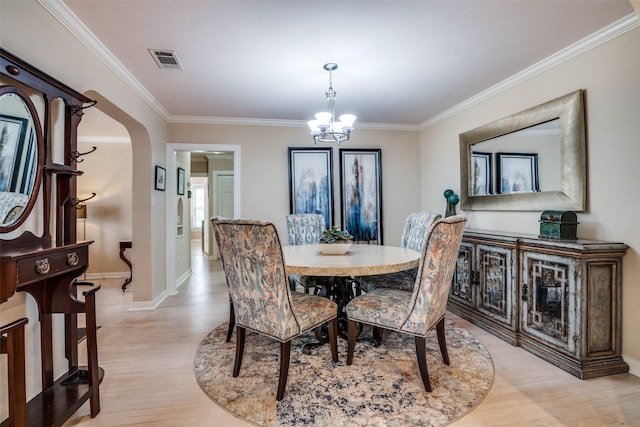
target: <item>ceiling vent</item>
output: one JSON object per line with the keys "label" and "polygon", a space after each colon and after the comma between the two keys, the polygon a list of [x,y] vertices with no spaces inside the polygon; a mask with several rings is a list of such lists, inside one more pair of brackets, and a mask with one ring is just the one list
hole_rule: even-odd
{"label": "ceiling vent", "polygon": [[177,69],[184,70],[177,56],[174,51],[169,50],[165,50],[149,49],[149,51],[153,57],[159,68],[164,69]]}

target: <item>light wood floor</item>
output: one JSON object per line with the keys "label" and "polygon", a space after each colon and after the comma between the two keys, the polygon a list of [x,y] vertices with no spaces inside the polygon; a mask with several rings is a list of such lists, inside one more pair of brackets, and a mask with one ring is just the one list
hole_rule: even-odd
{"label": "light wood floor", "polygon": [[[109,426],[246,426],[251,425],[222,410],[200,390],[193,373],[193,357],[199,343],[206,334],[228,318],[228,300],[226,287],[219,263],[205,260],[201,255],[198,242],[193,249],[193,273],[189,281],[180,287],[176,296],[170,297],[154,311],[130,311],[131,291],[124,293],[120,290],[121,280],[95,280],[103,285],[98,295],[98,322],[99,362],[106,372],[101,388],[101,412],[95,419],[90,419],[88,402],[64,425]],[[493,359],[496,373],[493,387],[484,401],[469,414],[452,424],[456,426],[610,426],[617,425],[640,426],[640,377],[626,374],[582,381],[519,348],[510,345],[450,313],[450,318],[469,330],[485,344]],[[233,380],[229,371],[229,381]]]}

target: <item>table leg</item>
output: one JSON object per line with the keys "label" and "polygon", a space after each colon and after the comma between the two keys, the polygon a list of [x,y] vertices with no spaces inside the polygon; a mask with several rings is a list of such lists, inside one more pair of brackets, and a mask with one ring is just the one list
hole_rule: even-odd
{"label": "table leg", "polygon": [[[323,283],[318,295],[328,298],[336,302],[338,306],[337,312],[338,314],[338,334],[342,339],[347,339],[347,320],[345,308],[349,301],[360,294],[359,287],[356,280],[351,277],[335,277]],[[303,346],[303,351],[306,355],[310,353],[310,349],[328,342],[328,330],[326,324],[322,328],[322,337],[318,339],[318,343],[308,343]],[[362,331],[363,325],[359,323],[358,336]]]}

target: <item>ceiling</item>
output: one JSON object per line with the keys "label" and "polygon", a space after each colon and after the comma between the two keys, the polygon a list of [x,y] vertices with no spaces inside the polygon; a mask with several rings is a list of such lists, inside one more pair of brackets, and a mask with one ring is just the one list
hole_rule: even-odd
{"label": "ceiling", "polygon": [[[290,124],[311,119],[316,112],[326,110],[325,93],[330,75],[321,67],[328,62],[336,62],[340,67],[333,73],[333,87],[337,91],[336,112],[357,114],[356,127],[369,125],[416,129],[448,110],[518,74],[634,12],[628,0],[482,1],[226,1],[64,0],[61,7],[67,6],[97,39],[88,41],[113,55],[111,63],[123,68],[126,79],[169,121],[217,121],[221,122]],[[181,62],[183,70],[160,69],[147,49],[173,50]]]}

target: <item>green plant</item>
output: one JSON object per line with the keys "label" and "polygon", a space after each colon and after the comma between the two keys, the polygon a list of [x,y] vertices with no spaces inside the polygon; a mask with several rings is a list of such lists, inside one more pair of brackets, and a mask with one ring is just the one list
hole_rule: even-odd
{"label": "green plant", "polygon": [[341,230],[337,227],[332,227],[332,228],[324,231],[320,240],[320,243],[341,243],[345,241],[351,241],[353,238],[353,236],[346,232]]}

